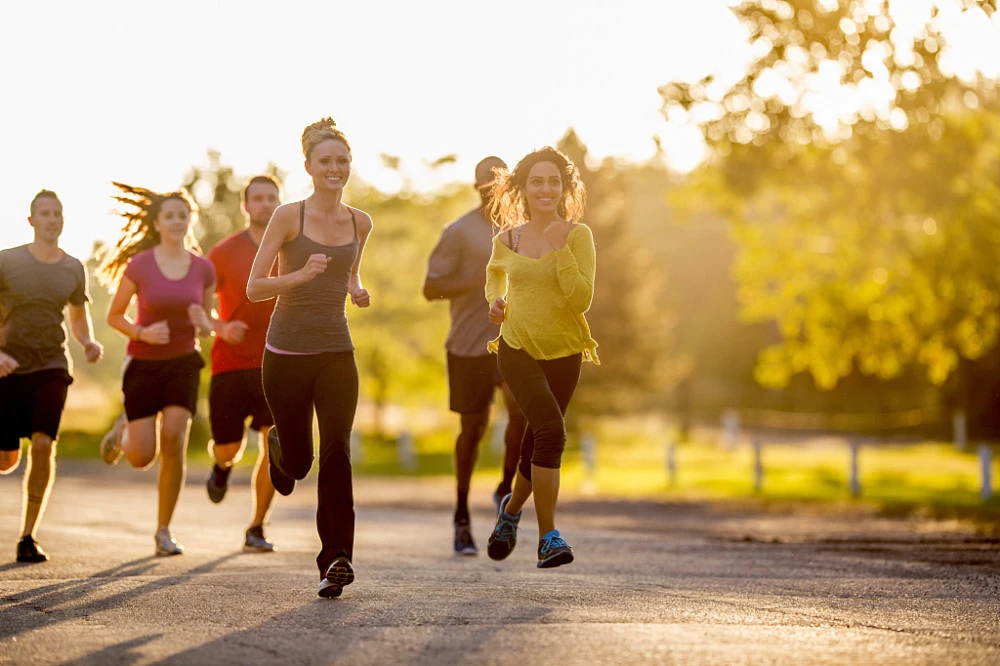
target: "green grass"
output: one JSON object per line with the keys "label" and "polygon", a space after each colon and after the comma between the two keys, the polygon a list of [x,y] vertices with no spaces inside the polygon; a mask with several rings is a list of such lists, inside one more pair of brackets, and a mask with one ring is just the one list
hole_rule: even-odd
{"label": "green grass", "polygon": [[[729,450],[708,442],[681,443],[675,448],[676,482],[669,483],[666,461],[666,434],[614,424],[603,427],[598,434],[595,469],[587,470],[576,437],[571,437],[564,456],[562,486],[567,493],[628,499],[666,500],[730,500],[751,498],[764,503],[799,502],[876,507],[891,515],[919,514],[973,519],[1000,528],[1000,495],[984,503],[979,496],[979,461],[973,451],[959,452],[951,444],[931,443],[864,446],[859,455],[861,497],[851,499],[848,482],[850,452],[846,444],[764,444],[762,456],[764,471],[762,491],[756,493],[753,481],[753,452],[748,445]],[[388,476],[451,476],[454,430],[443,430],[416,436],[414,443],[415,467],[411,470],[400,465],[395,439],[365,436],[362,459],[355,461],[356,474]],[[60,437],[59,450],[61,456],[96,458],[100,436],[70,430]],[[484,440],[476,473],[477,485],[492,485],[499,476],[500,459]],[[191,465],[209,465],[209,459],[203,443],[208,434],[195,432],[189,454]],[[994,459],[994,477],[1000,484],[1000,454]]]}

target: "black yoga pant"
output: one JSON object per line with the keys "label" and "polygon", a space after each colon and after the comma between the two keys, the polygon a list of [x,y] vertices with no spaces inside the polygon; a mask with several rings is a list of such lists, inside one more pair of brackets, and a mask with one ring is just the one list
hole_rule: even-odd
{"label": "black yoga pant", "polygon": [[304,355],[286,355],[265,351],[263,362],[263,384],[265,396],[272,414],[280,445],[280,459],[271,458],[279,469],[296,479],[304,479],[313,465],[312,415],[314,407],[320,428],[317,527],[322,547],[316,561],[322,577],[337,556],[343,554],[353,560],[355,520],[350,452],[350,438],[358,400],[359,382],[353,352],[332,352]]}
{"label": "black yoga pant", "polygon": [[511,348],[501,337],[498,353],[498,365],[504,379],[525,416],[528,424],[521,442],[521,451],[518,469],[526,479],[531,480],[531,465],[553,469],[559,469],[566,439],[564,415],[579,380],[582,362],[582,353],[550,360],[536,360],[522,350]]}

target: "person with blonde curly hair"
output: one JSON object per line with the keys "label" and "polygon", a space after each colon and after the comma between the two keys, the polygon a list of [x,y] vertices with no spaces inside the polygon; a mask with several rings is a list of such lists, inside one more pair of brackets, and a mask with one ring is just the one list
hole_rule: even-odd
{"label": "person with blonde curly hair", "polygon": [[[120,213],[126,221],[117,244],[109,251],[98,275],[104,284],[116,286],[106,317],[108,324],[129,339],[122,383],[125,410],[101,443],[101,457],[112,465],[124,454],[131,466],[144,470],[152,466],[159,455],[157,531],[153,537],[157,556],[180,555],[185,549],[173,539],[170,524],[186,474],[186,452],[191,422],[196,409],[200,369],[205,365],[199,352],[198,338],[211,335],[214,326],[210,311],[216,280],[214,265],[202,256],[190,229],[196,207],[186,192],[177,191],[164,194],[119,183],[113,183],[122,193],[114,198],[126,208]],[[125,314],[134,298],[137,302],[137,317],[133,322]]]}
{"label": "person with blonde curly hair", "polygon": [[[317,523],[322,548],[316,559],[320,574],[319,597],[336,598],[354,580],[353,557],[355,525],[350,440],[358,399],[359,380],[346,313],[347,297],[356,307],[369,307],[372,299],[359,278],[363,251],[373,227],[370,215],[343,202],[344,190],[351,174],[352,154],[346,137],[329,117],[307,126],[301,137],[305,171],[311,176],[315,192],[303,200],[278,207],[266,229],[251,270],[246,291],[251,302],[277,298],[267,334],[262,371],[264,393],[275,423],[268,436],[269,473],[276,492],[289,496],[298,480],[304,479],[313,465],[312,414],[317,414],[320,435]],[[275,258],[279,259],[278,276],[268,275]]]}
{"label": "person with blonde curly hair", "polygon": [[539,533],[537,564],[539,568],[557,567],[574,561],[573,549],[561,536],[555,525],[561,461],[566,439],[564,416],[579,379],[582,361],[599,362],[585,315],[593,299],[596,256],[591,228],[581,223],[586,201],[585,189],[576,166],[565,155],[549,146],[526,155],[511,172],[497,169],[491,214],[498,227],[488,265],[485,293],[490,307],[490,320],[501,325],[500,335],[488,348],[497,353],[499,370],[529,422],[522,441],[520,459],[512,493],[502,498],[495,527],[488,540],[488,555],[495,560],[504,560],[515,548],[522,507],[533,494]]}
{"label": "person with blonde curly hair", "polygon": [[39,563],[50,558],[34,538],[55,477],[56,439],[74,368],[66,346],[63,310],[68,310],[70,330],[83,349],[88,362],[95,363],[103,356],[103,348],[93,337],[86,269],[83,264],[59,247],[59,239],[64,228],[63,207],[55,192],[43,189],[31,200],[28,220],[33,228],[33,242],[0,251],[0,423],[4,424],[0,438],[0,475],[10,474],[18,467],[21,457],[21,438],[31,438],[23,492],[22,533],[16,547],[16,561],[24,563]]}

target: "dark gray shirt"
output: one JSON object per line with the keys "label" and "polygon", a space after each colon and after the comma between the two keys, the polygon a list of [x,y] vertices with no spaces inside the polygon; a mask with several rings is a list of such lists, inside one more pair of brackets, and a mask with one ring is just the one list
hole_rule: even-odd
{"label": "dark gray shirt", "polygon": [[346,303],[350,276],[359,251],[359,242],[354,211],[350,210],[355,237],[349,244],[334,246],[323,245],[304,235],[304,205],[300,205],[300,230],[297,236],[283,245],[280,251],[280,264],[283,275],[301,269],[312,254],[324,254],[332,259],[325,270],[308,282],[297,286],[278,296],[268,329],[266,342],[271,351],[301,353],[341,352],[354,350],[346,315]]}
{"label": "dark gray shirt", "polygon": [[41,262],[32,255],[27,244],[0,251],[0,349],[20,363],[15,374],[25,374],[41,370],[62,368],[71,373],[72,367],[66,344],[67,334],[64,322],[64,310],[67,304],[81,306],[89,301],[86,271],[81,261],[66,254],[56,263]]}
{"label": "dark gray shirt", "polygon": [[[446,226],[430,258],[428,268],[428,278],[456,278],[468,281],[484,275],[492,252],[493,227],[477,208]],[[486,344],[499,336],[499,326],[489,322],[489,309],[483,288],[476,288],[450,298],[451,327],[445,346],[448,351],[456,356],[471,357],[488,355]]]}

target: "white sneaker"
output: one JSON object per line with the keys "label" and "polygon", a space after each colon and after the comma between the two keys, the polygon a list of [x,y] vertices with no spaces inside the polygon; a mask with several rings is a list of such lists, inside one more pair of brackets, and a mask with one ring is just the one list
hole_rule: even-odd
{"label": "white sneaker", "polygon": [[185,548],[175,541],[168,527],[162,525],[157,531],[154,537],[156,548],[156,556],[170,556],[183,554]]}
{"label": "white sneaker", "polygon": [[112,465],[116,464],[122,456],[121,440],[127,423],[126,416],[123,411],[116,419],[111,428],[102,439],[100,447],[100,456],[105,463]]}

